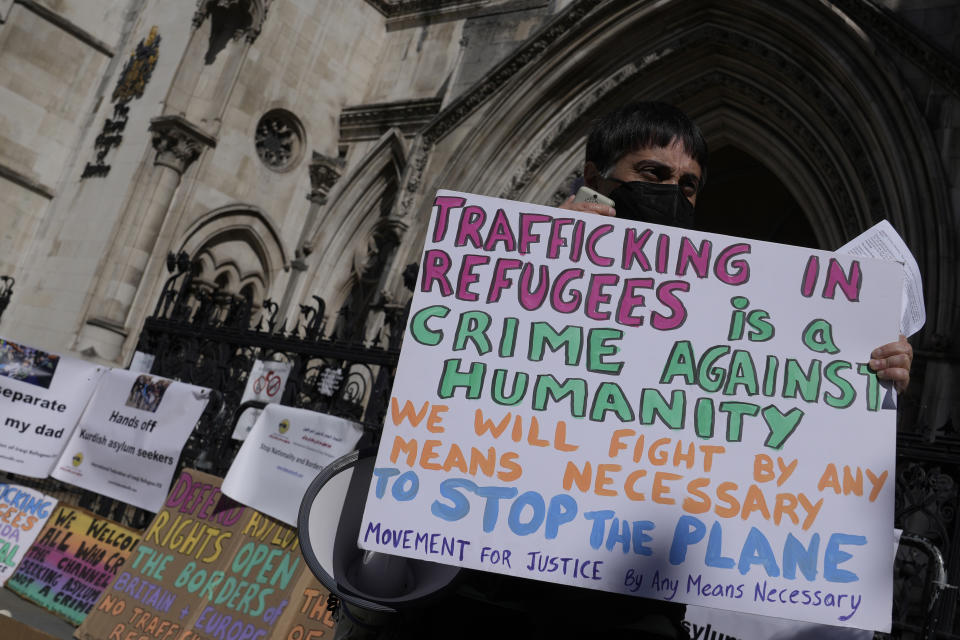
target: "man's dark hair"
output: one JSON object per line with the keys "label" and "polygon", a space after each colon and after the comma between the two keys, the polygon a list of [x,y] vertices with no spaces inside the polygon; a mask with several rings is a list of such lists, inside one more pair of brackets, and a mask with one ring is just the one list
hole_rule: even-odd
{"label": "man's dark hair", "polygon": [[708,151],[706,142],[699,128],[683,111],[672,105],[661,102],[634,102],[626,105],[601,117],[595,121],[588,138],[585,161],[593,162],[601,173],[609,169],[625,154],[645,148],[669,146],[674,139],[679,140],[683,148],[702,168],[701,185],[706,177]]}

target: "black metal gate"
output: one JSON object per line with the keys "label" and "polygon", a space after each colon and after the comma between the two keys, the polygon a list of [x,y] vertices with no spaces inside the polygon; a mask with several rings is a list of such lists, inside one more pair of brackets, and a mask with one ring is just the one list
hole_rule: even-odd
{"label": "black metal gate", "polygon": [[[231,438],[248,375],[255,360],[289,362],[291,370],[280,402],[287,405],[349,418],[363,424],[365,433],[360,445],[377,443],[394,377],[407,308],[378,300],[359,317],[340,317],[336,323],[325,324],[325,302],[315,295],[313,306],[300,305],[298,314],[284,322],[277,319],[278,306],[267,299],[259,309],[247,298],[223,292],[195,278],[197,267],[186,254],[168,256],[167,267],[170,273],[152,315],[145,320],[136,350],[155,356],[150,373],[212,389],[214,393],[184,449],[178,468],[195,468],[222,477],[229,468],[242,442]],[[137,529],[145,528],[153,514],[112,499],[47,478],[42,480],[7,474],[13,481],[43,490],[64,502],[78,505]],[[369,320],[373,325],[374,337],[368,341],[341,340],[332,335],[334,326],[366,327]]]}

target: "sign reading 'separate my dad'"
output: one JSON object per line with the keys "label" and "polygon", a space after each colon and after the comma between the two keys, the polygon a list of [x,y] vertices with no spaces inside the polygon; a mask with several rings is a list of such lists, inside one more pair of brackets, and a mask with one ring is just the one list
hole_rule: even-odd
{"label": "sign reading 'separate my dad'", "polygon": [[365,549],[587,588],[836,625],[889,630],[891,610],[895,412],[882,408],[881,387],[866,363],[873,348],[896,339],[902,279],[899,265],[819,251],[582,214],[524,203],[445,191],[436,196],[414,299],[359,538]]}
{"label": "sign reading 'separate my dad'", "polygon": [[0,470],[11,472],[31,477],[47,477],[52,470],[103,372],[103,367],[76,359],[47,352],[0,338]]}
{"label": "sign reading 'separate my dad'", "polygon": [[51,476],[68,483],[88,489],[150,511],[156,512],[163,504],[181,451],[208,401],[209,389],[133,371],[113,369],[103,376]]}

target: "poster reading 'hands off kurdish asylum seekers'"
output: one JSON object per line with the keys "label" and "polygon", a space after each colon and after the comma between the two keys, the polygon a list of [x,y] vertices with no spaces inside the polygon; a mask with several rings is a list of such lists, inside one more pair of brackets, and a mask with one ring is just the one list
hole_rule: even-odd
{"label": "poster reading 'hands off kurdish asylum seekers'", "polygon": [[0,338],[0,470],[38,478],[47,477],[52,470],[105,368],[94,364],[44,351]]}
{"label": "poster reading 'hands off kurdish asylum seekers'", "polygon": [[866,364],[872,348],[896,340],[902,281],[900,265],[863,258],[608,218],[444,190],[436,196],[396,378],[359,537],[365,549],[581,587],[833,625],[889,630],[891,612],[895,411],[882,409],[882,388]]}
{"label": "poster reading 'hands off kurdish asylum seekers'", "polygon": [[137,372],[113,369],[104,375],[51,476],[58,479],[153,512],[160,508],[166,497],[181,451],[208,401],[209,389]]}

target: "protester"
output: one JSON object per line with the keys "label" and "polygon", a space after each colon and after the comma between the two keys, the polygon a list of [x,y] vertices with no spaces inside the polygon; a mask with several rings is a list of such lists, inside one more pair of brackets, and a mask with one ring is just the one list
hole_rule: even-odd
{"label": "protester", "polygon": [[[585,186],[614,200],[614,207],[592,202],[575,202],[572,194],[560,208],[684,228],[693,228],[695,221],[695,203],[707,177],[708,148],[700,129],[687,115],[674,106],[660,102],[635,102],[604,115],[596,122],[588,138],[583,171]],[[893,381],[898,392],[903,392],[909,383],[913,351],[905,336],[900,335],[899,340],[879,347],[870,354],[869,365],[881,379]]]}
{"label": "protester", "polygon": [[[707,178],[708,146],[698,126],[678,108],[662,102],[635,102],[607,114],[596,121],[588,138],[583,173],[585,186],[613,200],[614,206],[593,202],[576,202],[573,194],[560,206],[565,209],[624,218],[635,221],[694,229],[696,202]],[[678,603],[653,601],[641,598],[633,610],[632,622],[606,627],[620,632],[633,632],[644,638],[687,638],[688,634],[681,624],[686,608]],[[892,380],[900,393],[908,387],[913,348],[902,334],[898,341],[878,347],[870,355],[870,366],[881,379]],[[585,597],[591,605],[605,611],[603,617],[614,618],[613,612],[625,608],[596,595]]]}

